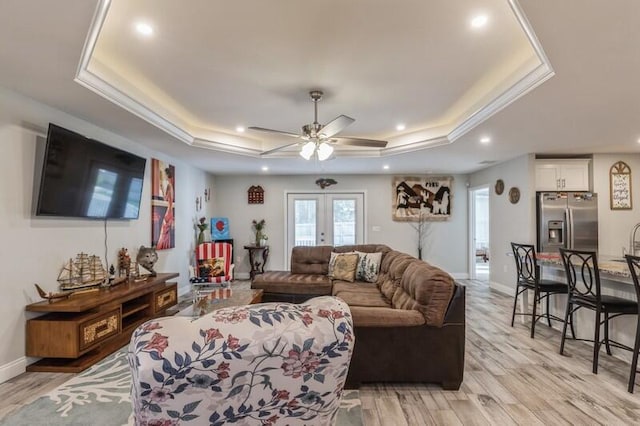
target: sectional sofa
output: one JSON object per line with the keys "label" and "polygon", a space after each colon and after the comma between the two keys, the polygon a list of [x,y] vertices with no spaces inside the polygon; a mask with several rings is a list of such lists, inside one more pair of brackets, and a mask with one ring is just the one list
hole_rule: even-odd
{"label": "sectional sofa", "polygon": [[[352,316],[356,343],[347,379],[347,388],[356,388],[364,382],[413,382],[438,383],[445,389],[458,389],[463,379],[465,343],[465,288],[454,281],[450,275],[441,269],[409,255],[393,250],[387,245],[370,245],[294,247],[291,253],[291,271],[269,271],[254,278],[251,288],[264,289],[263,301],[275,301],[299,303],[316,296],[332,295],[348,303]],[[354,281],[333,278],[328,275],[332,253],[381,253],[379,271],[374,282]]]}

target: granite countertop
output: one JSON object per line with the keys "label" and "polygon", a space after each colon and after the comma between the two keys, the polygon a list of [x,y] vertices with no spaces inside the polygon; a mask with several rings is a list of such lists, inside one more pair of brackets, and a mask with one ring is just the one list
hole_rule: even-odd
{"label": "granite countertop", "polygon": [[[601,275],[609,279],[613,277],[625,278],[624,282],[631,283],[631,275],[625,259],[623,258],[610,255],[598,255],[598,265]],[[541,266],[552,266],[562,268],[564,267],[559,253],[545,252],[541,252],[536,255],[538,261]]]}

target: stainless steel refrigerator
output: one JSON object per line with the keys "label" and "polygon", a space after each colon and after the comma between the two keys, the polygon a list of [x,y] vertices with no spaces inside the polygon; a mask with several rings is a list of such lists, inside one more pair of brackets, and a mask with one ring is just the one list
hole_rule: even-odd
{"label": "stainless steel refrigerator", "polygon": [[598,251],[598,227],[597,194],[586,192],[537,192],[537,248],[539,252],[557,252],[560,247],[579,250]]}

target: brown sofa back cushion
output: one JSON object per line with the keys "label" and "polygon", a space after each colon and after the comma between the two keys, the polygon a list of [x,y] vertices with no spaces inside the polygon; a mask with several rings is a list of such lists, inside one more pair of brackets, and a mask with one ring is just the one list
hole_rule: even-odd
{"label": "brown sofa back cushion", "polygon": [[330,255],[333,250],[332,246],[297,246],[292,249],[291,260],[291,274],[315,274],[326,275],[328,272],[328,266]]}
{"label": "brown sofa back cushion", "polygon": [[382,261],[377,283],[380,290],[388,300],[393,300],[393,296],[399,287],[401,279],[407,267],[415,258],[407,254],[392,250],[386,254],[383,261]]}
{"label": "brown sofa back cushion", "polygon": [[412,309],[420,311],[424,315],[427,325],[441,327],[449,304],[454,292],[454,280],[449,274],[439,268],[414,258],[413,262],[408,265],[401,279],[399,288],[395,291],[392,301],[392,307],[399,309]]}
{"label": "brown sofa back cushion", "polygon": [[382,257],[384,258],[387,253],[391,251],[391,248],[383,244],[363,244],[359,245],[349,245],[337,246],[332,250],[338,253],[342,253],[356,251],[367,253],[379,252],[383,253]]}

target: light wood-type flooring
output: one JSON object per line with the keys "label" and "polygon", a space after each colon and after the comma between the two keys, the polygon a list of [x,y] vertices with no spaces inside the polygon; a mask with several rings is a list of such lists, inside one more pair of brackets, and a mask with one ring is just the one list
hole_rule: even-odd
{"label": "light wood-type flooring", "polygon": [[[536,330],[536,339],[529,339],[529,322],[509,326],[513,297],[490,291],[486,282],[461,280],[467,287],[467,324],[466,367],[463,385],[459,391],[444,391],[437,385],[369,385],[361,387],[363,418],[365,426],[408,425],[508,425],[512,424],[533,425],[545,425],[640,424],[640,385],[634,395],[626,392],[629,369],[629,363],[601,352],[599,375],[591,374],[592,347],[585,343],[568,341],[564,357],[558,354],[560,332],[541,324]],[[71,375],[58,373],[26,373],[0,385],[0,418],[69,379]],[[370,359],[375,363],[375,353]]]}

